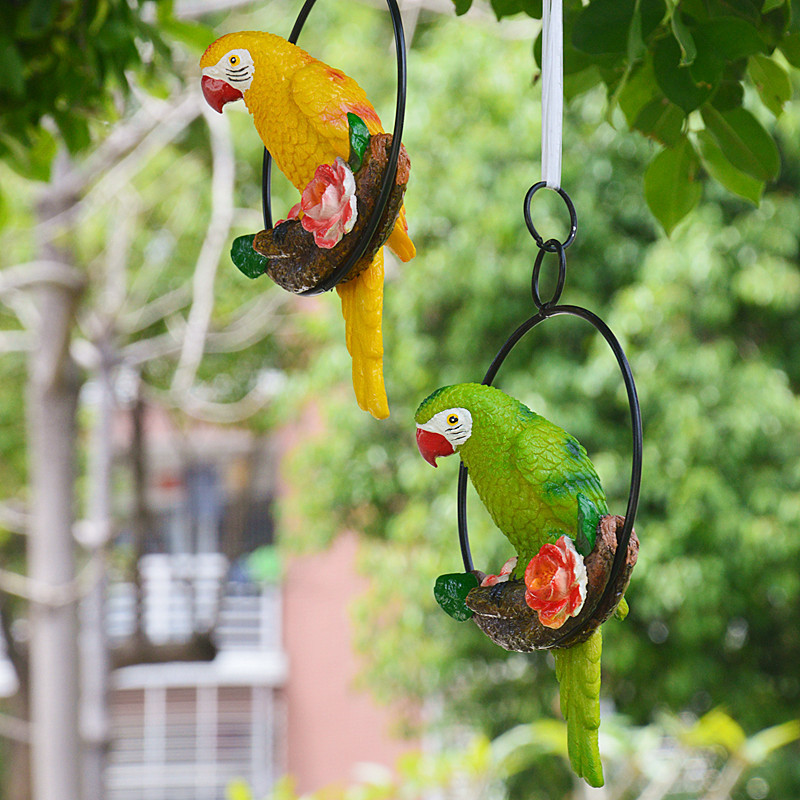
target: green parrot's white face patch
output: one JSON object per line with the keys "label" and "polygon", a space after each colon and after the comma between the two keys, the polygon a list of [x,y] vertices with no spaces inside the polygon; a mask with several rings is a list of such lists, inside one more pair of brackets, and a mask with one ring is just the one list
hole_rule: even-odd
{"label": "green parrot's white face patch", "polygon": [[472,417],[469,410],[458,407],[444,410],[436,414],[426,423],[418,425],[419,429],[443,435],[453,448],[463,445],[470,437],[472,430]]}
{"label": "green parrot's white face patch", "polygon": [[202,75],[218,80],[224,81],[243,93],[250,88],[255,70],[253,59],[249,51],[244,48],[237,48],[229,51],[213,66],[205,67],[202,71]]}

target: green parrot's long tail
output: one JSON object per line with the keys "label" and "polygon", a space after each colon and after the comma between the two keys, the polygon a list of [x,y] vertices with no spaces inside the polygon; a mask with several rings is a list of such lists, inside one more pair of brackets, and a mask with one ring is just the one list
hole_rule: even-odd
{"label": "green parrot's long tail", "polygon": [[598,744],[598,731],[600,723],[599,695],[600,691],[602,638],[599,627],[586,642],[566,649],[555,651],[556,675],[560,685],[560,704],[562,713],[567,722],[568,750],[569,758],[575,773],[593,787],[599,787],[604,785],[603,773]]}

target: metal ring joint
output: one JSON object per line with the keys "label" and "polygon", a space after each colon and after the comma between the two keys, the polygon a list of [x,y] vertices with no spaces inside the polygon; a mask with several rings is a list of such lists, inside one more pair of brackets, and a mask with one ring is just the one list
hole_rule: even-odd
{"label": "metal ring joint", "polygon": [[[550,239],[539,249],[535,261],[532,274],[531,289],[533,300],[539,311],[557,305],[565,284],[566,274],[566,259],[564,247],[558,240]],[[552,296],[548,301],[542,301],[539,290],[539,279],[542,262],[546,253],[556,253],[558,257],[558,270],[557,283]]]}
{"label": "metal ring joint", "polygon": [[571,245],[575,238],[577,231],[577,214],[574,204],[565,190],[560,187],[547,187],[547,182],[541,181],[531,186],[524,199],[523,209],[526,226],[536,242],[538,247],[549,252],[556,252],[554,244],[558,240],[550,239],[546,242],[540,235],[533,222],[531,214],[531,203],[534,194],[544,188],[550,188],[561,196],[565,203],[570,217],[570,231],[565,241],[558,243],[564,250]]}

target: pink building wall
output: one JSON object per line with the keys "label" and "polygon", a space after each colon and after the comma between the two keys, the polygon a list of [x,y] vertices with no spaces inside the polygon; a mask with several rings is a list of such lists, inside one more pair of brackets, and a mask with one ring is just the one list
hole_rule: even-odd
{"label": "pink building wall", "polygon": [[365,578],[356,573],[357,535],[342,534],[328,551],[297,558],[290,563],[285,576],[284,611],[284,637],[289,660],[289,678],[286,690],[288,711],[288,770],[295,778],[298,793],[310,792],[332,783],[350,784],[358,777],[359,766],[367,763],[392,768],[400,754],[418,747],[418,743],[402,740],[392,735],[392,714],[390,709],[377,706],[368,693],[354,688],[354,681],[359,671],[358,659],[353,650],[353,631],[349,611],[352,601],[366,586]]}

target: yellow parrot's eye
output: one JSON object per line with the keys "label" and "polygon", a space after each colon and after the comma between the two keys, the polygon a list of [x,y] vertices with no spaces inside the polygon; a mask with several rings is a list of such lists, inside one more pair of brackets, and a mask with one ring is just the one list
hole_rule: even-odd
{"label": "yellow parrot's eye", "polygon": [[458,423],[459,419],[457,415],[456,414],[452,414],[450,415],[449,415],[447,420],[449,425],[454,425]]}
{"label": "yellow parrot's eye", "polygon": [[229,58],[229,62],[231,66],[236,66],[239,62],[240,58],[236,55],[231,55]]}

